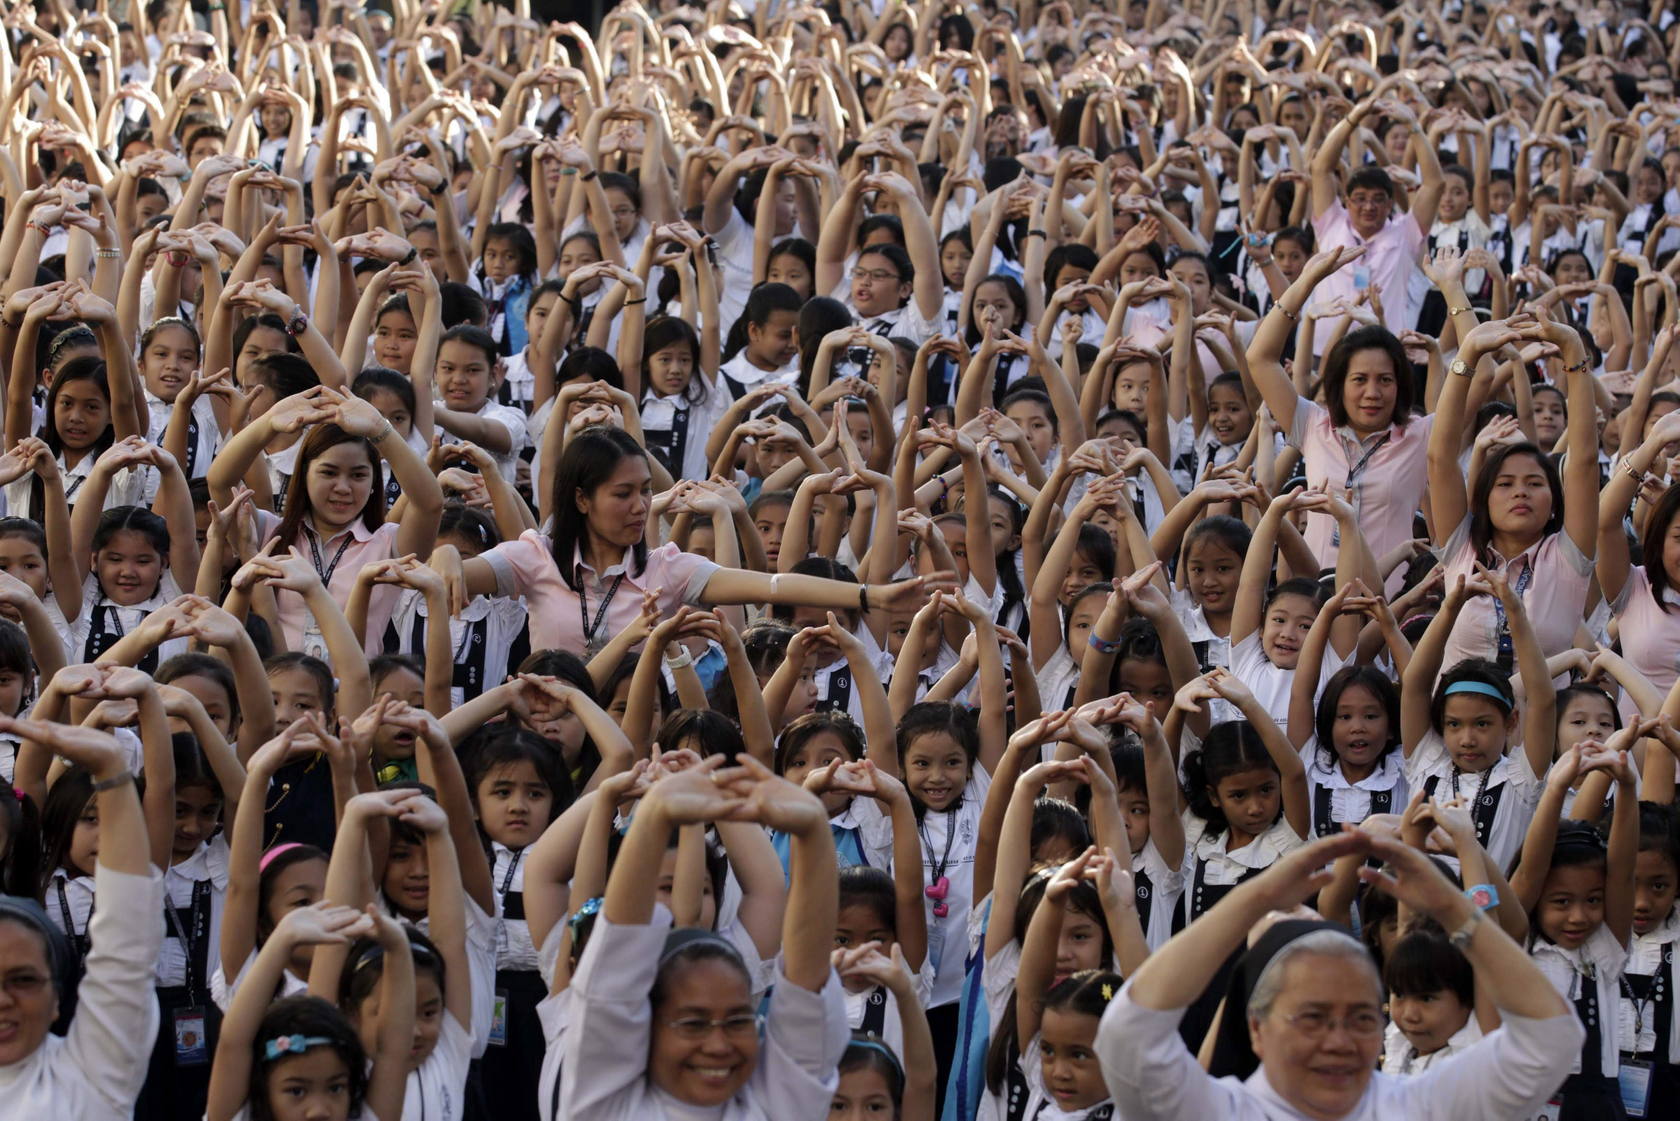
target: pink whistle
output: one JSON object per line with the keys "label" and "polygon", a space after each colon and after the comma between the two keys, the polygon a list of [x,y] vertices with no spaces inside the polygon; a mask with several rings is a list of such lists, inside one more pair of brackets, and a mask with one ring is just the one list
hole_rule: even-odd
{"label": "pink whistle", "polygon": [[[938,880],[925,888],[925,893],[929,898],[937,901],[946,899],[949,891],[949,878],[941,875]],[[943,916],[944,912],[939,909],[945,905],[935,908],[935,913]]]}
{"label": "pink whistle", "polygon": [[949,905],[943,902],[940,902],[935,904],[932,910],[935,917],[940,918],[948,917],[949,911]]}

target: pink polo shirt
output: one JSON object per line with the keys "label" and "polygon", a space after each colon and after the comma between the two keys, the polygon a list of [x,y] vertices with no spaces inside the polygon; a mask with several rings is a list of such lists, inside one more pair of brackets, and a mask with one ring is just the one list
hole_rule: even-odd
{"label": "pink polo shirt", "polygon": [[[1327,486],[1333,493],[1347,491],[1371,550],[1378,557],[1412,538],[1414,517],[1420,507],[1427,484],[1426,454],[1435,416],[1412,417],[1405,425],[1391,425],[1388,431],[1361,445],[1347,428],[1336,428],[1326,407],[1299,397],[1287,441],[1302,452],[1307,481],[1313,486]],[[1333,566],[1339,551],[1333,540],[1335,521],[1326,515],[1309,517],[1304,537],[1323,567]],[[1349,474],[1384,435],[1383,443],[1365,461],[1352,488],[1348,485]],[[1389,582],[1390,594],[1397,590],[1404,574],[1402,569]]]}
{"label": "pink polo shirt", "polygon": [[592,624],[620,575],[623,581],[611,596],[595,635],[597,647],[631,624],[640,614],[643,593],[659,587],[659,614],[667,616],[682,604],[696,604],[719,565],[668,543],[650,551],[641,572],[629,572],[623,564],[613,566],[598,576],[579,556],[576,560],[586,600],[565,583],[555,562],[551,537],[532,530],[481,555],[491,566],[497,577],[499,596],[524,596],[529,610],[531,650],[563,649],[586,657],[582,613],[586,607]]}
{"label": "pink polo shirt", "polygon": [[[1515,588],[1523,583],[1522,603],[1547,658],[1573,647],[1576,632],[1582,621],[1588,588],[1594,573],[1594,562],[1581,552],[1566,532],[1558,530],[1515,557],[1506,560],[1490,549],[1486,567],[1502,570]],[[1499,642],[1498,614],[1491,596],[1476,596],[1463,605],[1447,643],[1441,667],[1446,671],[1468,657],[1496,660]],[[1470,536],[1471,517],[1466,516],[1440,551],[1448,588],[1462,575],[1473,576],[1474,549]],[[1533,575],[1524,580],[1523,569],[1531,567]]]}
{"label": "pink polo shirt", "polygon": [[1671,589],[1665,596],[1671,611],[1663,611],[1656,600],[1644,566],[1633,566],[1612,609],[1617,619],[1622,650],[1629,664],[1665,694],[1673,687],[1680,672],[1680,598]]}
{"label": "pink polo shirt", "polygon": [[[394,558],[398,525],[387,521],[370,531],[359,517],[347,530],[324,541],[315,538],[312,531],[304,528],[294,540],[282,543],[282,550],[296,546],[315,566],[332,598],[344,609],[348,602],[359,572],[366,565]],[[325,659],[326,653],[320,630],[302,595],[285,589],[275,591],[280,624],[288,649],[307,653]],[[364,647],[371,654],[383,650],[383,637],[401,590],[393,585],[375,586],[370,596]],[[258,511],[260,538],[265,541],[275,534],[282,519],[267,511]]]}
{"label": "pink polo shirt", "polygon": [[1330,276],[1313,293],[1315,301],[1326,301],[1343,296],[1351,303],[1360,293],[1355,278],[1361,271],[1368,275],[1368,285],[1379,289],[1387,328],[1396,334],[1416,326],[1419,308],[1411,301],[1411,284],[1427,236],[1410,213],[1394,213],[1375,237],[1363,238],[1355,231],[1343,202],[1337,200],[1313,221],[1319,252],[1338,247],[1367,246],[1364,256]]}

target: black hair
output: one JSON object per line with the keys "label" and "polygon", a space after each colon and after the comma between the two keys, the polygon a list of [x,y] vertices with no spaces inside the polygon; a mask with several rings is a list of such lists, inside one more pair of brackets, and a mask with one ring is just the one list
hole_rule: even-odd
{"label": "black hair", "polygon": [[713,960],[725,963],[738,972],[750,998],[751,978],[740,956],[728,943],[717,937],[694,938],[662,958],[649,993],[649,1004],[656,1012],[665,999],[674,977],[678,971],[690,965]]}
{"label": "black hair", "polygon": [[749,294],[743,311],[731,327],[728,338],[723,349],[724,361],[731,359],[745,347],[749,340],[749,328],[756,326],[761,328],[768,324],[772,314],[777,311],[792,312],[796,317],[803,303],[796,291],[785,284],[766,282],[755,286]]}
{"label": "black hair", "polygon": [[[167,522],[159,515],[139,506],[115,506],[101,513],[91,544],[95,556],[104,549],[118,533],[129,532],[140,534],[159,555],[164,569],[168,568],[171,534]],[[109,594],[101,585],[101,594]],[[181,574],[180,579],[188,579],[187,574]],[[152,589],[151,595],[156,595],[156,589]]]}
{"label": "black hair", "polygon": [[1659,853],[1680,871],[1680,821],[1673,805],[1644,801],[1639,802],[1639,839],[1638,852],[1654,851]]}
{"label": "black hair", "polygon": [[980,285],[990,283],[1002,286],[1016,310],[1015,322],[1006,325],[1006,329],[1016,334],[1022,330],[1028,315],[1028,301],[1023,287],[1019,280],[1006,273],[993,273],[983,278],[971,287],[966,295],[966,303],[969,313],[965,336],[967,342],[970,347],[978,345],[982,338],[980,325],[972,310]]}
{"label": "black hair", "polygon": [[1320,767],[1327,771],[1333,771],[1338,763],[1334,748],[1334,732],[1338,706],[1343,695],[1349,688],[1360,687],[1371,692],[1383,709],[1387,723],[1387,739],[1378,760],[1378,767],[1400,743],[1400,726],[1399,693],[1393,681],[1385,674],[1372,665],[1348,665],[1337,671],[1325,684],[1317,705],[1315,717],[1316,754]]}
{"label": "black hair", "polygon": [[1450,687],[1460,682],[1472,682],[1493,687],[1499,695],[1499,701],[1484,692],[1464,693],[1493,703],[1501,709],[1507,718],[1515,708],[1515,702],[1511,692],[1510,675],[1492,661],[1472,658],[1461,661],[1439,677],[1431,706],[1431,725],[1437,732],[1441,732],[1444,709]]}
{"label": "black hair", "polygon": [[268,1057],[264,1047],[269,1041],[282,1037],[326,1040],[320,1045],[331,1049],[345,1066],[348,1084],[348,1117],[355,1118],[361,1115],[369,1080],[368,1058],[357,1032],[340,1010],[322,998],[303,994],[279,998],[267,1007],[257,1028],[247,1096],[250,1121],[273,1121],[268,1083],[275,1066],[296,1052],[283,1053],[273,1058]]}
{"label": "black hair", "polygon": [[1087,522],[1080,527],[1074,554],[1084,556],[1102,573],[1105,580],[1112,580],[1116,571],[1117,555],[1113,537],[1100,526]]}
{"label": "black hair", "polygon": [[309,428],[300,445],[286,493],[281,521],[274,533],[284,548],[300,540],[311,510],[311,501],[308,495],[308,475],[314,460],[339,445],[355,445],[367,458],[370,470],[370,486],[368,496],[359,516],[367,530],[375,531],[384,524],[386,513],[386,490],[382,455],[370,439],[348,432],[335,423],[326,422]]}
{"label": "black hair", "polygon": [[248,316],[241,320],[233,333],[231,353],[235,362],[252,335],[259,329],[278,331],[285,335],[286,352],[295,352],[296,340],[286,332],[287,322],[271,311],[256,315]]}
{"label": "black hair", "polygon": [[1052,840],[1064,840],[1074,853],[1082,852],[1092,843],[1090,826],[1075,804],[1057,798],[1041,797],[1034,804],[1031,826],[1029,850],[1035,853]]}
{"label": "black hair", "polygon": [[[554,484],[551,492],[553,505],[551,537],[554,559],[562,579],[573,591],[578,588],[575,561],[578,549],[586,542],[586,516],[577,508],[576,497],[580,494],[592,493],[610,479],[624,459],[638,456],[645,462],[648,454],[641,444],[621,429],[609,426],[592,426],[570,438],[555,467]],[[633,578],[646,569],[647,549],[644,541],[639,540],[630,550],[628,571]]]}
{"label": "black hair", "polygon": [[354,379],[351,390],[356,397],[372,402],[374,392],[384,391],[395,395],[404,408],[412,415],[418,406],[412,378],[383,366],[372,366],[363,369]]}
{"label": "black hair", "polygon": [[836,1071],[841,1077],[854,1071],[873,1070],[880,1076],[893,1103],[896,1120],[897,1113],[902,1107],[906,1076],[901,1061],[889,1046],[879,1037],[855,1028],[851,1040],[842,1055]]}
{"label": "black hair", "polygon": [[[103,394],[108,410],[110,407],[110,395],[107,366],[102,358],[85,356],[68,361],[53,377],[48,391],[41,436],[55,455],[62,456],[66,446],[56,426],[56,403],[64,387],[77,381],[91,382]],[[96,458],[109,448],[115,440],[114,429],[109,419],[105,428],[96,438],[87,453]]]}
{"label": "black hair", "polygon": [[1346,182],[1346,193],[1350,195],[1354,190],[1362,188],[1380,190],[1392,199],[1394,195],[1394,185],[1392,179],[1385,170],[1374,165],[1368,165],[1360,168],[1350,175]]}
{"label": "black hair", "polygon": [[543,737],[527,729],[514,727],[501,727],[477,743],[472,751],[464,754],[467,787],[474,806],[478,808],[479,786],[490,773],[500,767],[529,763],[539,779],[551,791],[550,822],[572,804],[576,796],[572,780],[553,744]]}
{"label": "black hair", "polygon": [[731,766],[747,749],[740,726],[728,717],[708,709],[693,709],[683,708],[669,714],[655,735],[655,742],[663,752],[670,752],[694,743],[696,752],[703,758],[722,754]]}
{"label": "black hair", "polygon": [[1396,997],[1424,996],[1443,991],[1451,991],[1467,1009],[1474,1006],[1474,974],[1468,959],[1441,931],[1424,927],[1413,927],[1397,940],[1382,967],[1383,982],[1390,995]]}
{"label": "black hair", "polygon": [[[912,705],[898,723],[896,731],[897,758],[902,772],[906,753],[918,738],[929,735],[942,734],[949,736],[961,747],[972,768],[979,760],[979,734],[974,715],[967,708],[945,701],[923,701]],[[925,812],[925,806],[912,794],[918,816]]]}
{"label": "black hair", "polygon": [[308,361],[300,354],[282,352],[263,356],[252,363],[252,372],[260,375],[276,397],[281,399],[303,393],[320,385],[320,378]]}
{"label": "black hair", "polygon": [[624,389],[623,376],[616,360],[610,353],[601,348],[582,346],[574,349],[562,360],[556,373],[556,385],[561,386],[578,380],[606,382],[610,386],[617,389]]}
{"label": "black hair", "polygon": [[699,334],[695,327],[685,320],[669,315],[659,315],[648,321],[644,328],[641,373],[643,385],[649,387],[643,392],[652,392],[648,365],[655,353],[672,346],[686,347],[692,355],[693,368],[683,395],[689,402],[697,402],[705,396],[706,388],[701,366],[703,353]]}
{"label": "black hair", "polygon": [[4,844],[0,846],[0,894],[35,898],[42,883],[42,833],[40,815],[32,798],[6,783],[0,785],[0,828],[4,834]]}
{"label": "black hair", "polygon": [[797,385],[801,394],[808,397],[813,365],[822,340],[829,333],[851,326],[854,320],[851,312],[843,302],[827,296],[814,296],[801,307],[797,328],[801,352],[800,362],[801,370]]}
{"label": "black hair", "polygon": [[336,682],[332,670],[324,661],[311,655],[294,651],[288,651],[273,655],[264,661],[265,674],[271,676],[276,673],[291,670],[301,670],[313,678],[320,691],[325,711],[332,714],[336,705]]}
{"label": "black hair", "polygon": [[1184,554],[1187,559],[1192,549],[1204,539],[1209,539],[1230,551],[1240,558],[1246,555],[1252,540],[1252,529],[1240,519],[1227,515],[1217,515],[1197,521],[1185,537]]}
{"label": "black hair", "polygon": [[1364,325],[1351,330],[1340,339],[1324,359],[1324,371],[1321,383],[1324,404],[1334,425],[1340,427],[1348,425],[1349,421],[1344,400],[1344,389],[1351,360],[1355,354],[1372,350],[1381,351],[1389,357],[1393,367],[1396,393],[1392,421],[1393,425],[1403,427],[1411,417],[1416,398],[1411,364],[1399,339],[1385,327],[1378,325]]}
{"label": "black hair", "polygon": [[1220,782],[1233,775],[1262,768],[1276,772],[1277,768],[1258,733],[1247,721],[1225,721],[1213,726],[1199,748],[1188,753],[1182,762],[1183,791],[1189,810],[1207,823],[1208,834],[1223,833],[1230,827],[1224,813],[1213,801],[1212,794]]}
{"label": "black hair", "polygon": [[1075,242],[1066,242],[1058,245],[1047,254],[1042,273],[1045,293],[1050,294],[1056,291],[1056,278],[1063,268],[1072,267],[1083,270],[1089,274],[1098,266],[1100,258],[1090,246]]}
{"label": "black hair", "polygon": [[498,222],[490,225],[485,234],[485,246],[494,239],[509,242],[520,259],[518,274],[528,280],[537,272],[537,252],[535,240],[529,228],[520,222]]}
{"label": "black hair", "polygon": [[838,877],[839,907],[843,908],[854,906],[866,906],[872,908],[885,927],[896,931],[897,907],[896,888],[892,875],[886,870],[865,865],[850,865],[839,870]]}
{"label": "black hair", "polygon": [[484,352],[494,381],[496,364],[500,356],[496,341],[488,330],[469,323],[462,323],[447,329],[441,336],[439,342],[440,353],[443,344],[457,341]]}
{"label": "black hair", "polygon": [[228,698],[230,722],[237,722],[240,715],[239,701],[235,675],[227,663],[209,654],[198,652],[186,652],[174,656],[163,662],[154,673],[154,680],[159,684],[170,684],[184,677],[202,677],[212,681],[223,689]]}
{"label": "black hair", "polygon": [[1313,603],[1315,610],[1320,607],[1324,598],[1323,586],[1319,581],[1303,577],[1296,577],[1274,584],[1265,596],[1263,609],[1268,609],[1281,598],[1287,595],[1298,595],[1309,599]]}
{"label": "black hair", "polygon": [[[384,950],[376,938],[364,937],[352,944],[340,982],[339,1005],[348,1014],[355,1014],[378,987],[383,974]],[[428,936],[416,926],[399,918],[399,922],[409,940],[416,976],[429,971],[434,975],[439,989],[446,992],[445,981],[446,962]],[[397,840],[398,830],[393,829],[393,841]]]}
{"label": "black hair", "polygon": [[[1546,480],[1552,499],[1550,515],[1542,530],[1542,537],[1558,532],[1563,528],[1565,493],[1557,467],[1550,456],[1534,443],[1523,441],[1518,443],[1496,446],[1488,451],[1470,494],[1470,536],[1477,558],[1486,560],[1494,531],[1490,509],[1490,496],[1497,479],[1506,462],[1512,458],[1524,455],[1534,458]],[[1648,576],[1652,568],[1647,565]]]}
{"label": "black hair", "polygon": [[852,762],[864,759],[867,748],[864,731],[848,713],[838,710],[820,710],[803,714],[788,723],[778,735],[773,761],[773,770],[778,774],[784,774],[792,757],[820,734],[829,733],[837,737]]}
{"label": "black hair", "polygon": [[[69,859],[74,833],[78,822],[94,795],[92,774],[83,768],[71,766],[48,789],[41,811],[41,832],[42,854],[39,889],[28,894],[37,898],[42,898],[55,873],[63,867]],[[87,874],[93,874],[93,869],[87,869]]]}
{"label": "black hair", "polygon": [[796,236],[790,236],[774,243],[770,251],[767,262],[781,256],[790,255],[799,259],[814,276],[816,265],[816,247],[806,239]]}
{"label": "black hair", "polygon": [[439,285],[440,312],[443,325],[448,328],[463,324],[481,325],[488,321],[488,308],[482,296],[468,284],[447,280]]}
{"label": "black hair", "polygon": [[313,860],[318,861],[325,865],[329,864],[329,856],[325,851],[311,844],[295,844],[274,852],[273,857],[267,857],[261,862],[258,883],[258,906],[256,920],[256,944],[261,946],[274,929],[275,923],[270,917],[269,910],[279,876],[292,866]]}
{"label": "black hair", "polygon": [[1642,543],[1642,556],[1647,559],[1643,569],[1649,585],[1649,595],[1660,610],[1666,613],[1671,609],[1665,594],[1674,584],[1661,560],[1664,542],[1676,515],[1680,513],[1680,484],[1675,484],[1665,490],[1646,519]]}

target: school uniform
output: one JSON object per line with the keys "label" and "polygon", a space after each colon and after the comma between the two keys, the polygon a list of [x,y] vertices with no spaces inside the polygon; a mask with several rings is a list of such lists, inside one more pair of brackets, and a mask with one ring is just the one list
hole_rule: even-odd
{"label": "school uniform", "polygon": [[1316,838],[1340,832],[1342,823],[1358,824],[1373,814],[1402,813],[1408,804],[1409,792],[1404,771],[1403,752],[1398,749],[1390,750],[1371,774],[1355,782],[1348,781],[1339,762],[1326,767],[1322,752],[1316,737],[1310,737],[1300,753],[1306,766],[1311,812],[1311,833]]}
{"label": "school uniform", "polygon": [[1201,672],[1205,673],[1216,668],[1229,668],[1232,644],[1229,635],[1221,636],[1214,632],[1207,620],[1204,608],[1194,602],[1193,595],[1186,589],[1174,586],[1170,598],[1171,605],[1191,644]]}
{"label": "school uniform", "polygon": [[1463,1027],[1453,1034],[1441,1048],[1426,1055],[1420,1055],[1397,1025],[1391,1021],[1385,1028],[1384,1053],[1379,1067],[1384,1073],[1402,1076],[1419,1075],[1456,1054],[1469,1049],[1484,1037],[1473,1012]]}
{"label": "school uniform", "polygon": [[[68,664],[91,663],[130,631],[136,628],[154,611],[166,606],[182,594],[173,571],[165,566],[155,595],[133,606],[118,605],[108,599],[100,585],[97,573],[90,572],[83,585],[84,611],[75,620],[64,620],[55,603],[49,613],[63,641]],[[160,663],[175,655],[189,651],[191,639],[178,636],[167,640],[138,659],[133,665],[148,673],[154,673]]]}
{"label": "school uniform", "polygon": [[[491,453],[500,474],[511,485],[515,479],[520,454],[528,439],[526,414],[521,410],[489,399],[469,414],[496,423],[506,430],[509,440],[510,451],[506,453]],[[441,430],[439,434],[445,441],[456,438],[440,423],[436,426]],[[438,408],[450,408],[443,401],[435,401]]]}
{"label": "school uniform", "polygon": [[544,1055],[542,1024],[537,1009],[548,990],[538,970],[538,956],[526,923],[523,895],[526,850],[513,850],[492,840],[492,886],[497,898],[494,1012],[488,1046],[478,1068],[488,1116],[511,1121],[537,1117],[537,1091]]}
{"label": "school uniform", "polygon": [[[862,726],[865,718],[859,690],[850,661],[842,657],[813,671],[813,680],[816,690],[816,711],[844,711]],[[854,633],[864,645],[869,662],[874,668],[876,680],[883,683],[890,679],[894,666],[892,657],[881,649],[867,626],[860,626]]]}
{"label": "school uniform", "polygon": [[485,301],[489,315],[489,329],[501,355],[508,356],[522,351],[528,343],[525,319],[533,288],[530,277],[518,274],[498,282],[490,279],[480,270],[474,277],[477,289]]}
{"label": "school uniform", "polygon": [[1228,831],[1212,832],[1207,821],[1187,810],[1183,814],[1186,837],[1186,848],[1182,873],[1186,887],[1172,927],[1174,934],[1206,912],[1234,888],[1268,868],[1282,856],[1303,844],[1281,812],[1276,822],[1263,833],[1238,849],[1226,851]]}
{"label": "school uniform", "polygon": [[1169,866],[1151,837],[1132,857],[1132,870],[1139,922],[1151,950],[1157,949],[1172,936],[1176,911],[1184,890],[1184,877],[1182,869]]}
{"label": "school uniform", "polygon": [[[647,1066],[653,1014],[648,998],[668,929],[664,924],[618,925],[599,915],[573,981],[575,1015],[566,1033],[560,1105],[555,1115],[571,1121],[658,1121],[696,1117],[694,1108],[675,1101],[648,1082]],[[720,1109],[699,1114],[727,1121],[779,1121],[827,1116],[838,1081],[837,1064],[849,1042],[839,981],[831,972],[821,992],[811,992],[780,977],[770,997],[758,1061],[746,1086]]]}
{"label": "school uniform", "polygon": [[645,394],[641,407],[641,419],[645,444],[677,481],[708,479],[711,466],[706,453],[706,444],[711,433],[722,421],[734,399],[723,382],[694,370],[689,390],[669,395]]}
{"label": "school uniform", "polygon": [[1543,787],[1542,779],[1534,774],[1525,751],[1515,745],[1488,771],[1477,773],[1460,771],[1439,735],[1431,730],[1404,763],[1404,774],[1409,792],[1422,787],[1428,797],[1465,797],[1469,801],[1478,839],[1496,867],[1507,868],[1520,850]]}
{"label": "school uniform", "polygon": [[[797,356],[779,369],[767,371],[754,364],[744,348],[719,367],[719,379],[735,401],[759,385],[774,384],[793,386],[797,383],[800,373],[800,365]],[[767,407],[774,407],[774,401],[766,402]]]}
{"label": "school uniform", "polygon": [[134,1109],[137,1121],[202,1115],[207,1098],[211,1059],[214,1055],[221,1017],[210,998],[209,978],[212,964],[220,960],[220,932],[228,882],[229,852],[226,835],[219,833],[185,860],[173,864],[164,871],[163,944],[156,964],[155,984],[161,1027],[153,1049],[148,1078]]}
{"label": "school uniform", "polygon": [[[1435,220],[1426,239],[1426,252],[1432,257],[1436,249],[1455,248],[1463,253],[1486,246],[1492,232],[1473,207],[1456,221]],[[1425,334],[1438,335],[1446,322],[1448,310],[1445,299],[1420,268],[1411,274],[1408,298],[1418,310],[1417,329]],[[1473,269],[1465,271],[1464,286],[1467,293],[1480,296],[1487,277],[1484,270]]]}
{"label": "school uniform", "polygon": [[[65,1036],[48,1034],[28,1057],[0,1067],[0,1110],[8,1119],[74,1118],[78,1121],[128,1121],[146,1073],[147,1061],[159,1025],[150,983],[162,939],[162,923],[135,923],[134,915],[155,915],[162,907],[162,879],[154,872],[142,875],[120,872],[102,864],[95,869],[97,892],[106,905],[91,923],[92,946],[79,987],[77,1009]],[[49,888],[49,917],[53,910]]]}
{"label": "school uniform", "polygon": [[[179,465],[188,482],[206,476],[210,464],[220,447],[222,433],[209,395],[201,395],[193,401],[189,415],[185,458]],[[146,389],[144,395],[149,411],[148,441],[161,447],[175,406]],[[142,473],[146,478],[144,485],[148,499],[156,494],[160,479],[156,468],[146,467]]]}
{"label": "school uniform", "polygon": [[528,346],[504,358],[504,376],[499,392],[499,398],[502,404],[518,408],[528,416],[533,408],[535,375],[530,366],[530,350]]}
{"label": "school uniform", "polygon": [[1051,656],[1037,672],[1036,677],[1041,702],[1044,712],[1060,711],[1071,704],[1079,682],[1080,667],[1068,649],[1065,637]]}
{"label": "school uniform", "polygon": [[43,897],[43,903],[49,918],[69,939],[76,951],[78,958],[85,958],[90,948],[91,922],[95,909],[95,876],[72,875],[63,869],[54,870]]}
{"label": "school uniform", "polygon": [[999,1121],[1109,1121],[1117,1116],[1113,1101],[1106,1098],[1097,1104],[1077,1110],[1064,1110],[1055,1100],[1044,1083],[1041,1036],[1035,1034],[1027,1044],[1024,1052],[1017,1052],[1011,1061],[1006,1076],[1004,1096],[1000,1099],[989,1095],[980,1115],[982,1121],[986,1121],[989,1104],[993,1116]]}
{"label": "school uniform", "polygon": [[885,337],[897,337],[909,339],[918,348],[939,332],[942,313],[936,313],[932,322],[922,315],[914,296],[903,306],[872,317],[864,316],[851,302],[849,297],[844,301],[855,319],[871,333]]}
{"label": "school uniform", "polygon": [[918,828],[923,856],[924,882],[932,893],[924,900],[928,927],[928,960],[935,969],[935,979],[928,1005],[929,1009],[956,1003],[961,998],[966,961],[965,927],[974,896],[974,863],[982,810],[992,779],[977,760],[958,803],[947,811],[926,811]]}
{"label": "school uniform", "polygon": [[[874,798],[858,796],[852,799],[842,811],[829,819],[839,867],[863,866],[892,871],[893,838],[891,819]],[[791,836],[781,831],[771,831],[770,838],[786,875],[791,875]]]}
{"label": "school uniform", "polygon": [[[29,518],[39,524],[44,522],[44,509],[33,498],[36,477],[30,472],[3,487],[5,509],[9,515]],[[121,506],[144,504],[145,484],[144,471],[125,467],[113,475],[106,493],[103,509],[108,510]],[[90,451],[73,467],[67,466],[62,453],[56,459],[68,509],[74,510],[82,487],[91,473],[98,457]]]}
{"label": "school uniform", "polygon": [[[1254,632],[1231,647],[1229,671],[1251,691],[1261,706],[1281,724],[1285,722],[1289,711],[1297,670],[1274,665],[1264,652],[1261,640],[1263,622]],[[1332,649],[1326,649],[1314,693],[1315,701],[1321,693],[1328,678],[1341,668],[1343,661]],[[1229,719],[1241,719],[1240,713],[1231,705]],[[1216,713],[1213,717],[1216,723],[1222,718]]]}
{"label": "school uniform", "polygon": [[463,1115],[464,1090],[471,1058],[472,1036],[448,1010],[441,1014],[441,1028],[434,1049],[420,1065],[407,1076],[402,1121],[458,1121]]}
{"label": "school uniform", "polygon": [[[1680,1109],[1680,1001],[1676,997],[1675,951],[1680,945],[1680,909],[1674,909],[1662,923],[1644,935],[1635,935],[1620,982],[1617,1015],[1617,1036],[1622,1068],[1627,1074],[1625,1085],[1644,1088],[1644,1117],[1674,1117]],[[1630,1101],[1629,1116],[1635,1114]]]}
{"label": "school uniform", "polygon": [[1621,979],[1628,959],[1628,951],[1602,923],[1579,948],[1566,950],[1535,935],[1528,954],[1539,969],[1572,1006],[1586,1036],[1561,1087],[1553,1093],[1551,1100],[1561,1106],[1552,1116],[1559,1121],[1613,1121],[1626,1116],[1618,1086],[1619,1052],[1616,1021]]}
{"label": "school uniform", "polygon": [[[857,993],[843,988],[847,1024],[855,1031],[861,1030],[879,1037],[899,1058],[902,1064],[904,1060],[903,1026],[896,996],[884,986],[873,986]],[[931,992],[932,975],[925,962],[912,979],[918,1001],[925,1004]]]}
{"label": "school uniform", "polygon": [[[451,707],[457,707],[481,695],[485,690],[502,683],[530,650],[526,608],[521,599],[483,595],[471,598],[463,610],[449,619],[452,662]],[[407,588],[399,596],[385,637],[385,650],[425,660],[429,610],[423,593]]]}

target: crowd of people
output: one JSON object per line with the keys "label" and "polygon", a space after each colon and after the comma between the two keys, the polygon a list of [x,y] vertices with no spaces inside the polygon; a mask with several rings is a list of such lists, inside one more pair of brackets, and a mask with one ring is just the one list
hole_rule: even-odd
{"label": "crowd of people", "polygon": [[1380,0],[868,0],[625,1],[589,29],[474,0],[15,0],[0,21],[0,1117],[220,1121],[958,1121],[1680,1117],[1680,823],[1680,11],[1675,4]]}

